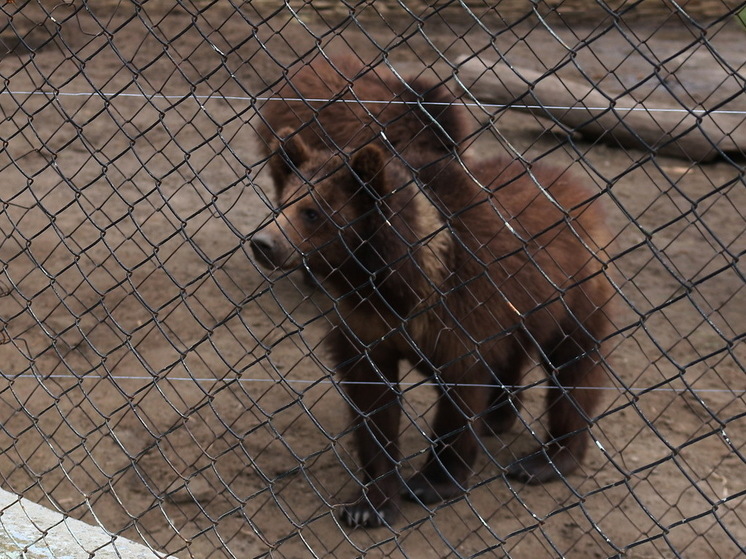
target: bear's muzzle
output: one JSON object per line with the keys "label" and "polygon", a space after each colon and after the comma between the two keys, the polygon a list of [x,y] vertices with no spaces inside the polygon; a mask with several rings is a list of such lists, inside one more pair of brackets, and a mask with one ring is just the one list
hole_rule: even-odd
{"label": "bear's muzzle", "polygon": [[276,242],[272,235],[263,230],[253,235],[250,240],[250,244],[255,260],[262,266],[273,269],[278,267],[276,260]]}

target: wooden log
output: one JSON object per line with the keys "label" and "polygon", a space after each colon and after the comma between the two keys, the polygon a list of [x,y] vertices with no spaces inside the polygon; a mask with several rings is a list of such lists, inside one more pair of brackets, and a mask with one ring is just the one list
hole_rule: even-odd
{"label": "wooden log", "polygon": [[475,58],[462,61],[456,74],[456,79],[469,95],[481,103],[496,104],[550,118],[572,131],[578,132],[590,140],[599,140],[612,145],[646,150],[657,154],[673,156],[696,162],[710,161],[720,156],[734,155],[741,158],[746,154],[746,116],[742,114],[688,110],[681,106],[665,106],[639,101],[628,95],[612,96],[603,93],[591,85],[564,78],[509,66],[503,63],[487,64]]}

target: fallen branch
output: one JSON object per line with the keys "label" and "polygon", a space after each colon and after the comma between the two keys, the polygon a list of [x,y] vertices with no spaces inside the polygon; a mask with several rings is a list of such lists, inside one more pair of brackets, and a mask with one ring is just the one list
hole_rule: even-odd
{"label": "fallen branch", "polygon": [[607,96],[592,86],[576,81],[509,66],[503,63],[487,64],[477,59],[471,59],[461,63],[456,77],[463,88],[479,102],[504,105],[551,119],[591,140],[599,140],[612,145],[648,150],[658,154],[678,157],[697,162],[706,162],[724,154],[743,157],[746,152],[746,115],[687,110],[682,113],[681,106],[653,106],[647,102],[640,102],[629,96]]}

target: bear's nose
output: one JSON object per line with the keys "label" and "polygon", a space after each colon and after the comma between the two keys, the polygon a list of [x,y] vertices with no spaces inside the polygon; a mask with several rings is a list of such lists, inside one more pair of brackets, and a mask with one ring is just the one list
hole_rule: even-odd
{"label": "bear's nose", "polygon": [[272,236],[262,230],[253,235],[250,240],[250,244],[255,258],[262,265],[272,268],[276,267],[275,260],[275,248],[276,244]]}

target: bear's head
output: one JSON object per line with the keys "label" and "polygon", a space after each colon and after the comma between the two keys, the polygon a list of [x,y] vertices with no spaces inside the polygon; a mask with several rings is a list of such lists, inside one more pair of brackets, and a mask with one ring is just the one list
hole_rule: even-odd
{"label": "bear's head", "polygon": [[273,219],[253,235],[250,242],[256,260],[266,268],[288,270],[304,267],[321,283],[330,283],[333,291],[346,291],[366,285],[399,293],[413,291],[413,285],[438,283],[442,278],[451,245],[451,238],[439,214],[407,169],[400,163],[387,157],[383,149],[374,144],[365,145],[349,156],[311,149],[300,136],[288,128],[279,133],[285,139],[275,147],[276,154],[271,161],[273,177],[280,178],[282,198]]}
{"label": "bear's head", "polygon": [[349,157],[311,149],[300,136],[287,129],[279,134],[285,138],[270,163],[273,177],[280,179],[282,197],[278,202],[279,209],[275,219],[251,237],[251,246],[256,259],[267,267],[285,270],[295,268],[303,264],[312,270],[320,272],[326,268],[338,268],[355,255],[372,235],[371,222],[376,221],[377,203],[386,196],[385,161],[381,149],[372,145],[364,147]]}

